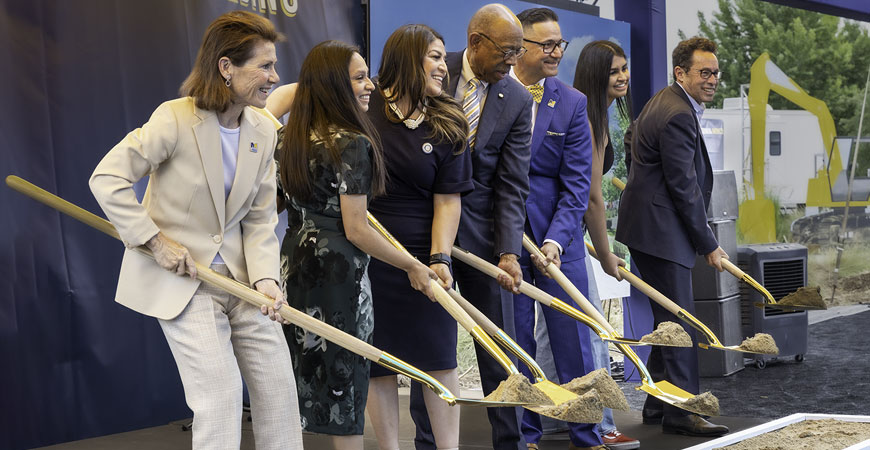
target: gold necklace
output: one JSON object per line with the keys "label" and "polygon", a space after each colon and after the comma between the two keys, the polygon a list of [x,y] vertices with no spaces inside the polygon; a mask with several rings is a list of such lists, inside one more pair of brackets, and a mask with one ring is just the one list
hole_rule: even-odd
{"label": "gold necklace", "polygon": [[[425,118],[426,109],[425,105],[420,105],[420,115],[415,119],[405,118],[397,106],[392,102],[387,102],[390,108],[393,112],[403,123],[406,127],[412,130],[416,129],[422,122]],[[385,97],[389,97],[391,92],[387,89],[384,90]]]}

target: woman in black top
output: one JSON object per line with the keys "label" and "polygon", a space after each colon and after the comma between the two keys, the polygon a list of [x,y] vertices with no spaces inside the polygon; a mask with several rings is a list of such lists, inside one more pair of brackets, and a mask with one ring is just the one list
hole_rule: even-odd
{"label": "woman in black top", "polygon": [[[366,208],[370,197],[384,192],[386,170],[377,134],[365,113],[374,87],[368,76],[368,69],[357,48],[338,41],[327,41],[314,47],[303,62],[298,85],[290,109],[291,119],[279,134],[279,179],[288,212],[288,228],[281,250],[281,275],[288,301],[291,306],[370,343],[373,326],[372,295],[367,270],[370,255],[393,266],[402,279],[395,282],[410,291],[417,289],[431,296],[429,279],[437,279],[437,275],[420,262],[411,260],[392,247],[367,224]],[[364,420],[369,376],[369,361],[296,326],[289,325],[284,328],[292,357],[303,427],[307,431],[332,435],[334,447],[344,449],[363,449]]]}
{"label": "woman in black top", "polygon": [[[618,46],[610,41],[602,40],[589,43],[581,51],[575,71],[574,87],[587,95],[587,114],[592,134],[593,155],[590,196],[584,220],[602,267],[607,274],[621,280],[618,267],[625,263],[611,252],[606,227],[605,208],[602,191],[602,175],[609,171],[614,161],[614,156],[609,134],[608,107],[616,101],[618,113],[626,118],[631,119],[630,104],[629,74],[625,52]],[[613,448],[635,449],[641,445],[637,440],[621,434],[616,428],[611,411],[605,408],[599,430],[603,443]],[[610,368],[608,346],[595,333],[591,333],[596,368]],[[602,311],[600,299],[589,296],[595,306]],[[592,267],[587,264],[589,277],[593,277]]]}
{"label": "woman in black top", "polygon": [[606,40],[592,41],[584,47],[578,59],[573,86],[587,96],[587,113],[592,133],[593,156],[590,198],[584,219],[603,269],[608,274],[621,280],[617,267],[625,264],[611,252],[606,231],[605,208],[602,191],[602,175],[609,171],[613,163],[614,157],[609,134],[608,107],[616,100],[619,115],[631,119],[630,105],[629,72],[625,53],[618,45]]}
{"label": "woman in black top", "polygon": [[[455,239],[461,212],[460,196],[473,190],[471,155],[466,151],[467,123],[459,103],[441,89],[448,84],[443,37],[426,25],[406,25],[395,31],[386,42],[379,71],[378,87],[372,95],[369,115],[382,139],[388,175],[386,195],[375,199],[369,209],[385,227],[418,259],[428,262],[446,287],[452,285],[449,256]],[[401,273],[386,265],[373,261],[370,270],[376,314],[374,337],[375,345],[431,374],[452,391],[458,392],[458,377],[456,369],[456,322],[437,304],[409,289],[400,280]],[[382,448],[398,448],[398,404],[396,375],[373,365],[368,410]],[[458,448],[459,410],[448,405],[428,390],[424,390],[424,397],[438,448]]]}

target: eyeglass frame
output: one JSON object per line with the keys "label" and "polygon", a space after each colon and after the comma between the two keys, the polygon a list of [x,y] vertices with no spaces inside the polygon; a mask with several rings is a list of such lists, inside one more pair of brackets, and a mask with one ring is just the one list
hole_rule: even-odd
{"label": "eyeglass frame", "polygon": [[[542,47],[542,53],[547,54],[551,54],[555,51],[556,47],[560,47],[560,51],[564,53],[567,48],[570,42],[563,39],[561,39],[558,41],[549,41],[543,43],[524,38],[523,37],[523,41],[539,45]],[[554,46],[550,51],[546,51],[546,47],[550,45]]]}
{"label": "eyeglass frame", "polygon": [[517,50],[509,49],[511,50],[505,50],[497,43],[491,38],[484,33],[478,31],[477,34],[485,38],[495,46],[497,50],[501,52],[504,60],[506,62],[515,57],[518,59],[522,57],[527,51],[526,47],[521,47]]}
{"label": "eyeglass frame", "polygon": [[[724,72],[719,70],[715,71],[707,69],[699,69],[687,68],[680,66],[688,73],[694,70],[698,71],[701,78],[706,80],[710,78],[710,76],[715,76],[718,82],[723,78]],[[709,72],[705,77],[704,72]]]}

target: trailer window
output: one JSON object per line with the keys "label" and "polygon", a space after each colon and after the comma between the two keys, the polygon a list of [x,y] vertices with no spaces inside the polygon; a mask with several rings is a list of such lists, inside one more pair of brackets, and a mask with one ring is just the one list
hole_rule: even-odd
{"label": "trailer window", "polygon": [[781,155],[781,135],[780,131],[771,131],[769,134],[769,154],[772,156],[777,156]]}

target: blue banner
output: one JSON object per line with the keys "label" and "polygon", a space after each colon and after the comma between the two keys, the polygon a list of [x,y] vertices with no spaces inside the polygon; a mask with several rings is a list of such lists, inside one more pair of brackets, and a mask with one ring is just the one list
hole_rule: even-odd
{"label": "blue banner", "polygon": [[[0,0],[0,55],[5,63],[0,75],[0,133],[4,147],[0,154],[0,176],[14,174],[102,216],[86,182],[100,158],[129,131],[143,124],[160,102],[176,97],[180,84],[189,72],[206,26],[222,13],[237,9],[251,10],[269,18],[288,39],[277,46],[281,83],[295,81],[301,62],[311,47],[328,38],[363,44],[362,8],[356,0],[75,0]],[[192,415],[185,404],[178,373],[156,319],[141,316],[113,302],[123,248],[120,243],[7,188],[0,188],[0,358],[0,449],[29,448],[158,425]]]}
{"label": "blue banner", "polygon": [[[433,5],[428,2],[409,2],[402,0],[370,0],[370,39],[371,71],[374,75],[378,69],[384,44],[391,33],[401,25],[413,23],[422,23],[430,26],[444,36],[447,52],[461,51],[467,47],[467,27],[469,19],[480,8],[490,2],[482,0],[444,0],[437,2],[437,11],[433,11]],[[572,86],[576,65],[580,52],[587,43],[596,40],[611,40],[623,48],[630,62],[630,28],[629,24],[558,8],[551,8],[559,15],[559,22],[563,37],[569,43],[559,68],[558,79]],[[528,8],[540,7],[543,5],[517,0],[506,0],[500,2],[517,14]]]}

